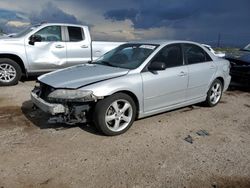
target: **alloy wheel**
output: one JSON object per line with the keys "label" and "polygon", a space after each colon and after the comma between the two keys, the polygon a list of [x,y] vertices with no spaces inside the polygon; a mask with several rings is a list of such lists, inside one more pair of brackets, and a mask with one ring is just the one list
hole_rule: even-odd
{"label": "alloy wheel", "polygon": [[222,88],[221,84],[217,82],[218,83],[215,83],[211,89],[210,98],[211,103],[213,104],[217,104],[220,99],[222,92]]}
{"label": "alloy wheel", "polygon": [[3,63],[5,64],[0,64],[0,81],[6,83],[13,81],[16,77],[16,70],[12,65],[8,64],[7,64]]}
{"label": "alloy wheel", "polygon": [[132,119],[133,113],[133,109],[131,105],[127,100],[121,99],[113,102],[108,108],[105,115],[105,122],[107,126],[111,131],[118,132],[124,130],[130,123]]}

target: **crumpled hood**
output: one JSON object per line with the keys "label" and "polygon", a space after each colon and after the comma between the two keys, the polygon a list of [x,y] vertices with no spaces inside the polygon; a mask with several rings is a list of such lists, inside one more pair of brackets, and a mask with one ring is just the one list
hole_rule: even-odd
{"label": "crumpled hood", "polygon": [[97,82],[125,75],[127,74],[129,70],[127,69],[118,68],[109,66],[94,64],[83,64],[59,70],[40,76],[38,79],[40,81],[55,88],[67,88],[74,89],[88,85]]}
{"label": "crumpled hood", "polygon": [[231,60],[235,60],[245,62],[250,64],[250,52],[241,50],[237,51],[236,51],[232,53],[226,55],[226,59]]}

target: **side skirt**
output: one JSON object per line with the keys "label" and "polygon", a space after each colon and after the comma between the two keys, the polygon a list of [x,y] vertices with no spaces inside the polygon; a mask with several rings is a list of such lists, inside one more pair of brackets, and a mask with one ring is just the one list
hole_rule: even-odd
{"label": "side skirt", "polygon": [[138,118],[138,119],[153,115],[165,112],[176,109],[183,107],[190,106],[188,105],[196,104],[202,102],[206,100],[206,96],[199,98],[189,101],[187,101],[183,103],[177,104],[170,106],[169,106],[159,109],[147,112],[143,112],[139,113]]}

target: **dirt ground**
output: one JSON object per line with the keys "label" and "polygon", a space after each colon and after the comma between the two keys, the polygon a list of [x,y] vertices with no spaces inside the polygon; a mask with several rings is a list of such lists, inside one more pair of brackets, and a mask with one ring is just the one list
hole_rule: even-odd
{"label": "dirt ground", "polygon": [[[114,137],[101,136],[93,127],[86,125],[72,127],[63,125],[52,125],[47,123],[47,116],[41,112],[32,110],[29,94],[34,85],[34,81],[26,81],[12,87],[0,87],[0,188],[10,188],[21,187],[25,188],[36,187],[40,188],[55,187],[65,188],[96,187],[112,187],[116,188],[131,187],[137,188],[144,187],[175,187],[198,188],[202,187],[215,188],[228,187],[226,188],[250,187],[250,93],[236,90],[226,92],[220,104],[213,108],[208,108],[197,105],[184,108],[136,121],[129,131],[122,135]],[[199,136],[196,132],[202,130],[209,132],[208,136]],[[192,144],[184,140],[189,135],[193,140]]]}

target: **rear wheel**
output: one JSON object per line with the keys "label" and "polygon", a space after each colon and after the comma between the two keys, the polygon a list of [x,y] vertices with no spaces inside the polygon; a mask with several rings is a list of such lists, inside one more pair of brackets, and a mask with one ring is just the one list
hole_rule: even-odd
{"label": "rear wheel", "polygon": [[223,90],[223,86],[221,81],[218,79],[216,79],[212,84],[210,87],[209,91],[208,91],[206,100],[205,102],[207,106],[212,107],[218,104],[221,98]]}
{"label": "rear wheel", "polygon": [[112,136],[121,134],[127,131],[131,126],[135,119],[136,112],[136,108],[135,104],[133,100],[129,95],[122,93],[117,93],[115,94],[110,96],[98,102],[95,107],[94,114],[94,122],[97,127],[98,128],[106,135]]}
{"label": "rear wheel", "polygon": [[20,67],[16,62],[12,60],[7,58],[2,58],[4,59],[0,59],[0,85],[3,86],[8,86],[17,84],[21,77],[22,72]]}

